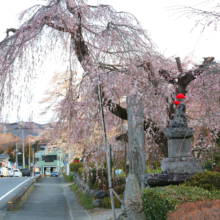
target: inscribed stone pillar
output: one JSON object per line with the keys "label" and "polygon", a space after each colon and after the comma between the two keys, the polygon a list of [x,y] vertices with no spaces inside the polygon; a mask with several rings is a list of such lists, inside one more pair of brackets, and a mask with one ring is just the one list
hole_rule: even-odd
{"label": "inscribed stone pillar", "polygon": [[146,172],[146,161],[145,150],[144,145],[145,147],[144,130],[143,112],[142,105],[142,98],[141,98],[136,95],[132,95],[128,97],[126,101],[127,105],[128,125],[128,142],[129,164],[129,173],[135,175],[139,184],[142,190],[141,181],[141,175],[144,175]]}

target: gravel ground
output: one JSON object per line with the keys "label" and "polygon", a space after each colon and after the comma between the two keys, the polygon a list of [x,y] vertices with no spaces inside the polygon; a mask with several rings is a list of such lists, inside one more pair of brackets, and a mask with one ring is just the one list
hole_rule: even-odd
{"label": "gravel ground", "polygon": [[[88,213],[91,219],[92,220],[112,220],[113,218],[111,209],[97,208],[95,208],[91,210],[87,210]],[[120,209],[115,209],[116,213],[116,216],[117,218],[120,214],[121,213],[121,209],[119,208]]]}

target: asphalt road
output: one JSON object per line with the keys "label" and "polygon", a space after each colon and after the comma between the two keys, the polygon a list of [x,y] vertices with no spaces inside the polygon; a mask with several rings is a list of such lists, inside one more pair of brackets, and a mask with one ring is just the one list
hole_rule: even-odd
{"label": "asphalt road", "polygon": [[5,213],[5,216],[0,220],[62,220],[91,220],[87,213],[77,202],[77,198],[70,188],[71,183],[66,183],[63,177],[44,177],[39,182],[34,184],[34,188],[28,197],[17,211],[13,211]]}
{"label": "asphalt road", "polygon": [[4,211],[6,208],[8,202],[17,195],[23,188],[29,184],[29,182],[33,180],[33,177],[3,177],[5,178],[0,178],[0,211]]}

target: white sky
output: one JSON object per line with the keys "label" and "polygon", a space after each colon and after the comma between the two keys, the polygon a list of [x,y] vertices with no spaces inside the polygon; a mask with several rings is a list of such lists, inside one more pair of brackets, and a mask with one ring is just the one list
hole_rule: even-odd
{"label": "white sky", "polygon": [[[178,56],[182,59],[189,54],[193,54],[194,61],[202,61],[202,57],[213,56],[219,61],[219,46],[218,42],[220,38],[220,32],[216,31],[211,27],[201,36],[199,28],[191,32],[194,25],[193,20],[189,20],[185,16],[177,19],[178,15],[174,15],[175,11],[169,10],[169,7],[180,5],[193,5],[202,2],[202,0],[151,0],[153,1],[145,0],[106,0],[107,3],[111,5],[117,10],[130,12],[135,15],[145,29],[147,29],[154,43],[158,46],[158,50],[164,53],[165,56]],[[40,123],[47,123],[52,115],[49,113],[43,117],[38,115],[41,107],[38,103],[42,98],[42,95],[53,73],[57,69],[50,64],[46,63],[43,68],[46,74],[41,75],[37,81],[35,88],[34,98],[31,104],[31,106],[23,103],[21,107],[21,113],[19,116],[21,120],[28,121],[29,115],[33,110],[33,121]],[[41,1],[33,0],[0,0],[0,42],[5,36],[5,30],[8,28],[17,27],[16,16],[19,12]],[[9,118],[9,122],[14,122],[18,120],[16,114],[12,114]]]}

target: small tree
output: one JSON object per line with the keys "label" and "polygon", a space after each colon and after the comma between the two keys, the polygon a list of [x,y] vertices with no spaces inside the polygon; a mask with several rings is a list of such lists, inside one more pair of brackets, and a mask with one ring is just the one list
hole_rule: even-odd
{"label": "small tree", "polygon": [[15,162],[15,158],[13,150],[11,144],[7,149],[7,154],[9,155],[10,161],[10,162],[14,163]]}

